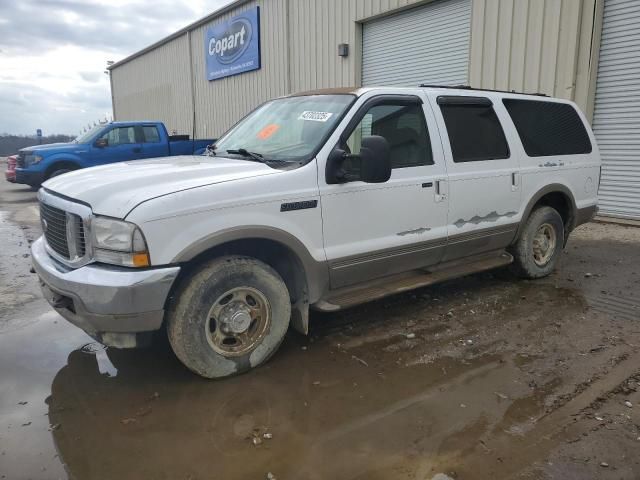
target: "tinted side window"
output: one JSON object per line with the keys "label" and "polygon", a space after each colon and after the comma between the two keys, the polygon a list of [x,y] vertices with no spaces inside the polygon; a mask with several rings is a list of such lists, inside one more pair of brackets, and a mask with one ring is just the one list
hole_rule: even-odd
{"label": "tinted side window", "polygon": [[157,127],[153,126],[143,126],[143,138],[145,143],[156,143],[160,141],[159,133],[158,132]]}
{"label": "tinted side window", "polygon": [[447,130],[452,150],[454,163],[502,159],[509,158],[510,154],[508,145],[501,125],[490,101],[485,98],[483,102],[475,103],[464,103],[464,97],[456,97],[457,102],[439,102]]}
{"label": "tinted side window", "polygon": [[527,155],[533,157],[558,155],[589,154],[592,150],[591,143],[586,129],[576,110],[568,104],[531,100],[509,99],[503,99],[504,104],[515,125]]}
{"label": "tinted side window", "polygon": [[357,154],[360,150],[361,141],[363,137],[374,135],[382,136],[389,142],[392,168],[412,167],[433,164],[431,145],[423,112],[421,106],[417,104],[405,105],[383,104],[371,107],[364,115],[347,140],[347,144],[352,154]]}

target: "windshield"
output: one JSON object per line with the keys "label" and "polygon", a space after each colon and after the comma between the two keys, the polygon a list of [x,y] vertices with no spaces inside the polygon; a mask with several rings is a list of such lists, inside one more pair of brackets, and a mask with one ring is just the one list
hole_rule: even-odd
{"label": "windshield", "polygon": [[98,132],[100,130],[105,126],[103,125],[96,125],[86,132],[80,135],[73,140],[74,143],[80,144],[89,143]]}
{"label": "windshield", "polygon": [[215,145],[215,154],[224,155],[230,150],[235,154],[239,150],[244,150],[260,156],[267,160],[291,161],[305,159],[316,151],[325,137],[334,127],[350,104],[354,101],[355,97],[349,94],[339,94],[335,95],[314,95],[282,98],[268,102],[257,108],[220,139]]}

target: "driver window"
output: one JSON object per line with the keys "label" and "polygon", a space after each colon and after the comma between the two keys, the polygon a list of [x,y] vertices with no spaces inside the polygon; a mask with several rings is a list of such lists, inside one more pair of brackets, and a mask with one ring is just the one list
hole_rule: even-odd
{"label": "driver window", "polygon": [[432,154],[429,136],[421,106],[417,104],[413,105],[405,105],[384,104],[371,107],[353,131],[347,140],[347,147],[352,154],[359,154],[362,138],[372,135],[378,135],[383,137],[389,142],[392,168],[400,168],[420,166],[433,164]]}
{"label": "driver window", "polygon": [[114,146],[126,144],[131,144],[135,143],[135,131],[134,127],[118,127],[112,129],[108,132],[104,134],[101,138],[107,139],[108,143],[108,146]]}

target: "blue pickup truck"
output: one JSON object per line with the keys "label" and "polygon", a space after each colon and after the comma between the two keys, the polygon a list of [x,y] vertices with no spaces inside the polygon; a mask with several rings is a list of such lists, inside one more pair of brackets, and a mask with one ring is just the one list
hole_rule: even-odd
{"label": "blue pickup truck", "polygon": [[169,156],[202,154],[214,140],[191,140],[188,135],[179,135],[169,136],[163,122],[145,121],[115,122],[97,126],[80,136],[70,143],[60,143],[34,146],[20,150],[17,160],[16,183],[27,184],[34,188],[39,187],[41,183],[50,178],[77,169],[124,161]]}

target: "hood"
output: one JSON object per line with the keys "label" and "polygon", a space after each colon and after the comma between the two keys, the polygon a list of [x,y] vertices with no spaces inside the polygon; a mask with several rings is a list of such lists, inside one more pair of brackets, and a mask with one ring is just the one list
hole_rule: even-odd
{"label": "hood", "polygon": [[61,150],[78,147],[81,144],[71,143],[54,143],[50,144],[35,145],[21,149],[20,148],[20,152],[29,153],[36,151],[41,152],[49,150]]}
{"label": "hood", "polygon": [[50,191],[90,205],[94,213],[123,219],[131,210],[144,201],[185,190],[240,179],[279,173],[279,171],[260,163],[238,159],[201,156],[176,156],[126,162],[74,171],[46,181],[42,186]]}

